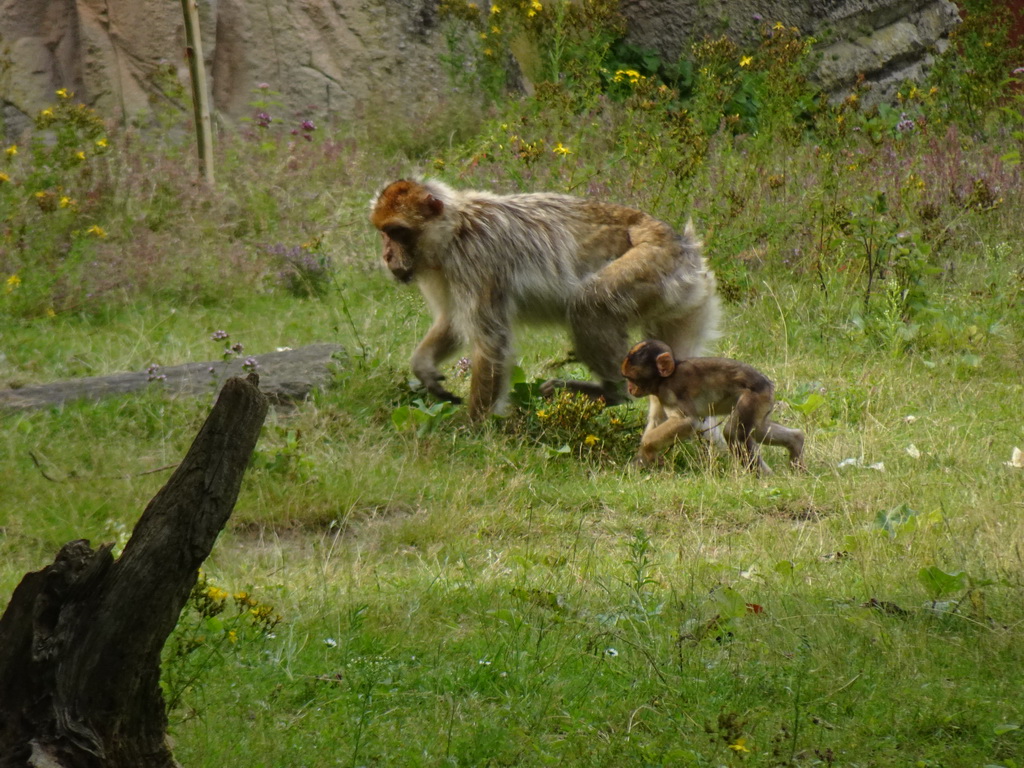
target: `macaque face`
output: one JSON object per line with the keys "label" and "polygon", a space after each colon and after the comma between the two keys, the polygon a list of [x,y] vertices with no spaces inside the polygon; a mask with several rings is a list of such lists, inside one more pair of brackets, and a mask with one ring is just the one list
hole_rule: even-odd
{"label": "macaque face", "polygon": [[397,280],[402,283],[407,283],[411,281],[414,275],[414,261],[412,257],[414,237],[412,230],[404,226],[390,225],[381,232],[383,243],[382,258],[386,267]]}
{"label": "macaque face", "polygon": [[385,265],[399,282],[408,283],[415,277],[417,245],[420,235],[435,220],[443,214],[444,207],[441,201],[431,195],[419,184],[404,179],[390,185],[380,193],[373,203],[370,219],[372,224],[381,232],[383,241],[382,259]]}
{"label": "macaque face", "polygon": [[656,394],[664,378],[671,376],[675,368],[675,362],[669,347],[661,341],[644,341],[634,346],[628,353],[621,366],[621,373],[627,381],[627,389],[632,397],[641,397]]}
{"label": "macaque face", "polygon": [[[634,397],[643,397],[653,394],[653,390],[650,386],[649,382],[642,382],[634,378],[627,377],[627,389],[630,395]],[[635,377],[636,373],[634,370],[633,374]]]}

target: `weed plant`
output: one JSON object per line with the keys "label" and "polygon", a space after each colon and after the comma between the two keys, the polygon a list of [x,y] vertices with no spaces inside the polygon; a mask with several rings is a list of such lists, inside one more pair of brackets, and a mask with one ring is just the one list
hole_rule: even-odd
{"label": "weed plant", "polygon": [[[331,386],[295,408],[272,408],[232,516],[165,651],[165,686],[178,758],[185,766],[541,765],[616,766],[1021,766],[1024,752],[1021,468],[1024,303],[1021,52],[1007,43],[1003,6],[978,3],[930,82],[904,85],[896,104],[865,109],[863,89],[830,105],[808,80],[814,42],[770,19],[754,47],[700,40],[676,63],[625,45],[613,6],[540,2],[447,7],[451,68],[463,91],[449,107],[415,117],[376,114],[331,127],[280,114],[270,85],[257,91],[252,122],[217,141],[218,187],[205,190],[172,114],[160,116],[161,133],[106,125],[66,91],[0,157],[0,381],[10,387],[340,340],[346,350]],[[552,189],[635,205],[679,226],[692,216],[719,279],[727,315],[717,352],[752,362],[777,381],[779,418],[806,431],[808,473],[793,475],[770,449],[764,453],[778,474],[760,479],[690,443],[673,449],[664,468],[642,472],[630,463],[646,415],[643,402],[608,409],[568,395],[539,399],[537,381],[585,374],[555,329],[524,332],[507,416],[471,427],[463,407],[435,403],[409,383],[408,355],[430,322],[418,293],[395,286],[377,265],[379,241],[366,222],[366,200],[387,180],[420,171],[458,184],[506,191]],[[72,538],[121,542],[198,431],[213,397],[168,398],[155,367],[149,391],[136,396],[1,415],[0,596]],[[447,380],[459,395],[468,392],[466,361],[451,361]]]}

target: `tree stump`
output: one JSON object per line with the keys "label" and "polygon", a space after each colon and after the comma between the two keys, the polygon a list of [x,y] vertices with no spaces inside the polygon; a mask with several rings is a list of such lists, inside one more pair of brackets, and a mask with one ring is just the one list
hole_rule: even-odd
{"label": "tree stump", "polygon": [[180,466],[144,510],[121,557],[114,560],[109,543],[93,550],[85,539],[67,543],[50,566],[23,577],[0,621],[0,768],[176,768],[166,736],[167,718],[159,684],[161,649],[178,620],[201,566],[234,508],[242,478],[268,410],[268,400],[258,391],[258,377],[230,378]]}

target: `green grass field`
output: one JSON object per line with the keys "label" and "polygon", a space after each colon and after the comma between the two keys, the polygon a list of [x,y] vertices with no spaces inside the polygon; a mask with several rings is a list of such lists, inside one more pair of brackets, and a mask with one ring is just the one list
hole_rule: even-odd
{"label": "green grass field", "polygon": [[[651,73],[620,94],[577,81],[533,98],[500,100],[471,122],[441,110],[412,138],[361,123],[318,129],[310,143],[253,128],[220,137],[216,189],[196,189],[191,148],[166,137],[98,126],[68,100],[58,100],[54,141],[25,144],[1,157],[0,383],[19,386],[221,357],[220,329],[248,355],[328,340],[344,345],[331,386],[295,408],[271,410],[236,508],[165,651],[165,685],[177,758],[184,766],[1004,766],[1024,765],[1024,468],[1009,466],[1014,446],[1024,447],[1022,102],[1008,89],[956,113],[968,81],[940,67],[939,94],[907,95],[902,116],[845,104],[794,116],[796,77],[755,81],[762,110],[740,125],[698,86],[685,119]],[[752,362],[777,382],[778,420],[806,431],[808,473],[789,472],[782,451],[765,450],[775,475],[759,479],[691,444],[675,447],[663,469],[639,470],[631,462],[647,412],[642,401],[575,419],[574,403],[532,402],[476,427],[461,408],[438,410],[409,387],[408,355],[430,321],[417,291],[395,285],[378,264],[378,238],[366,221],[368,200],[383,182],[420,171],[459,185],[510,191],[552,189],[637,205],[679,225],[692,215],[727,300],[719,353]],[[71,538],[120,542],[184,454],[211,406],[211,397],[170,398],[155,383],[141,395],[0,416],[0,603]],[[516,346],[525,382],[585,370],[565,361],[570,343],[558,328],[522,330]],[[463,394],[470,383],[452,360],[448,382]],[[412,411],[422,428],[397,428],[394,415]],[[297,269],[296,253],[316,263]]]}

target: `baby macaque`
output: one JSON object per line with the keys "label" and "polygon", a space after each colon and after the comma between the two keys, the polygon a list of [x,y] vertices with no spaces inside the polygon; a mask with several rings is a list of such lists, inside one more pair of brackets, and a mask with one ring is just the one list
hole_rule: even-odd
{"label": "baby macaque", "polygon": [[714,416],[729,416],[723,430],[725,439],[731,450],[742,458],[748,468],[756,473],[772,473],[759,454],[759,444],[787,447],[792,467],[802,470],[803,433],[799,430],[785,427],[768,419],[774,405],[774,386],[768,378],[749,365],[736,360],[723,358],[691,358],[676,360],[669,345],[657,340],[646,340],[634,346],[623,361],[620,371],[627,380],[628,392],[635,397],[650,396],[658,398],[669,416],[669,420],[643,434],[637,459],[640,464],[647,465],[656,461],[660,452],[675,440],[701,433],[703,422]]}

